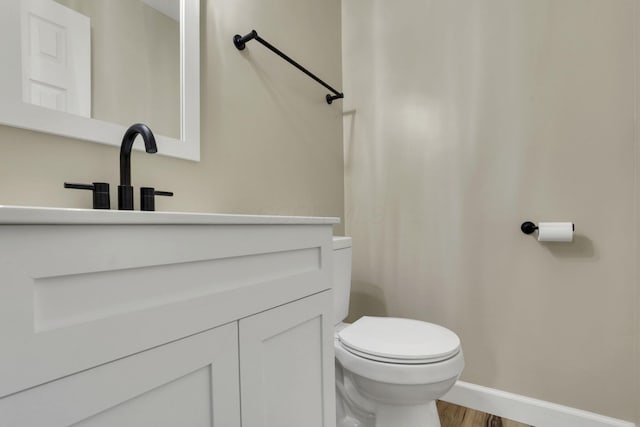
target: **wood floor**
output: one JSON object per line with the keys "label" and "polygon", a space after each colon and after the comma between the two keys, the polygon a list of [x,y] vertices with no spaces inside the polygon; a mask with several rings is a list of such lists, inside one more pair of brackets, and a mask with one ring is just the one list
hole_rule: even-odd
{"label": "wood floor", "polygon": [[466,408],[438,400],[437,405],[442,427],[534,427],[507,419]]}

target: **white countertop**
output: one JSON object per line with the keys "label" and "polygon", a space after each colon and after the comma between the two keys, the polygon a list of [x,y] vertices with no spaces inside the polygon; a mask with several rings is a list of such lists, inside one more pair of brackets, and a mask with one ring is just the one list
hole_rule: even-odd
{"label": "white countertop", "polygon": [[313,217],[257,215],[222,214],[175,212],[155,212],[104,210],[15,206],[0,206],[0,225],[15,224],[165,224],[337,224],[341,220],[336,217]]}

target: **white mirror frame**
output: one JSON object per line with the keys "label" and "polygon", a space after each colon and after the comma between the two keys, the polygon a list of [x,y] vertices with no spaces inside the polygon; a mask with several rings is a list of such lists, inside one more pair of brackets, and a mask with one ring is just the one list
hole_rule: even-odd
{"label": "white mirror frame", "polygon": [[[22,102],[22,85],[15,82],[21,82],[21,75],[20,7],[19,0],[1,0],[0,13],[0,27],[6,31],[6,37],[0,37],[0,52],[4,54],[3,65],[0,69],[0,124],[116,146],[120,146],[126,127],[121,125],[90,118],[82,117],[29,104]],[[200,17],[200,0],[180,0],[180,50],[181,100],[180,113],[181,135],[180,139],[157,135],[158,154],[196,161],[200,160],[200,35],[199,27]],[[133,148],[142,149],[138,144]]]}

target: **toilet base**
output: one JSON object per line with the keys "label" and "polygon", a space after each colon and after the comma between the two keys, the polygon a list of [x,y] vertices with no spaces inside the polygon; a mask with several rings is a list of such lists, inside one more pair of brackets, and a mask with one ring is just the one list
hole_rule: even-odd
{"label": "toilet base", "polygon": [[376,408],[376,413],[368,416],[357,416],[353,414],[348,415],[339,413],[337,427],[441,427],[440,421],[435,400],[424,405],[414,406],[380,405]]}
{"label": "toilet base", "polygon": [[425,404],[412,406],[386,405],[379,405],[376,407],[375,422],[375,427],[441,427],[440,421],[435,400]]}

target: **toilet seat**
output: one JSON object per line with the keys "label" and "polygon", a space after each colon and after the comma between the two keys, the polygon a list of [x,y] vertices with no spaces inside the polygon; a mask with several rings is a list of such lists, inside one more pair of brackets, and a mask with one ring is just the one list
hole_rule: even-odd
{"label": "toilet seat", "polygon": [[349,350],[337,339],[334,344],[335,356],[345,370],[366,379],[388,384],[409,385],[417,385],[430,384],[448,380],[459,376],[464,366],[464,358],[462,348],[450,358],[439,362],[424,364],[396,363],[381,362],[360,356]]}
{"label": "toilet seat", "polygon": [[357,356],[380,362],[411,365],[437,363],[449,359],[460,352],[460,341],[457,335],[451,331],[441,326],[426,322],[411,319],[373,317],[365,316],[337,332],[338,339],[343,348]]}

